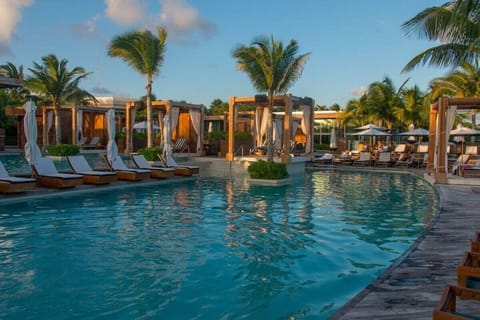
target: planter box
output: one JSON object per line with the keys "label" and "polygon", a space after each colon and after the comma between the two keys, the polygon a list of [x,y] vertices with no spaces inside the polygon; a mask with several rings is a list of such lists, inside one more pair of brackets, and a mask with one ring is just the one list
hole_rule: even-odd
{"label": "planter box", "polygon": [[279,179],[257,179],[247,178],[247,181],[251,184],[257,185],[274,186],[281,186],[286,185],[291,183],[291,178]]}

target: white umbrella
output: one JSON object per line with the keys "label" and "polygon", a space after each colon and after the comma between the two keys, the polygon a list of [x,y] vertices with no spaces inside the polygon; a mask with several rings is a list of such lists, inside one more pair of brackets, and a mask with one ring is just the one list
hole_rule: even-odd
{"label": "white umbrella", "polygon": [[371,129],[382,130],[386,130],[386,128],[384,127],[379,126],[372,124],[368,124],[360,127],[354,128],[357,130],[364,130]]}
{"label": "white umbrella", "polygon": [[32,165],[36,164],[37,160],[42,157],[41,151],[37,143],[37,133],[36,110],[36,106],[34,102],[28,101],[22,106],[25,110],[24,125],[24,129],[25,133],[26,141],[24,148],[25,153],[25,157],[29,164]]}
{"label": "white umbrella", "polygon": [[118,148],[115,141],[115,129],[116,131],[115,124],[116,124],[115,119],[115,113],[114,109],[109,109],[106,114],[107,118],[108,143],[107,144],[107,157],[108,159],[111,163],[115,161],[115,160],[118,156]]}
{"label": "white umbrella", "polygon": [[170,156],[172,152],[171,137],[171,130],[170,119],[169,114],[165,115],[163,120],[164,124],[163,128],[164,146],[163,154],[164,154],[166,160]]}
{"label": "white umbrella", "polygon": [[330,149],[332,150],[336,150],[338,146],[337,147],[336,132],[334,127],[332,127],[330,139]]}
{"label": "white umbrella", "polygon": [[209,121],[208,129],[208,133],[214,132],[213,131],[213,122],[211,121]]}
{"label": "white umbrella", "polygon": [[351,134],[351,135],[360,136],[390,136],[390,134],[386,132],[374,128],[371,128],[363,130],[362,131]]}
{"label": "white umbrella", "polygon": [[456,129],[450,131],[450,135],[464,136],[467,135],[480,135],[480,131],[478,130],[473,129],[465,127],[464,127],[460,124],[458,124]]}
{"label": "white umbrella", "polygon": [[[138,130],[144,133],[147,128],[147,123],[146,121],[142,121],[142,122],[135,123],[133,126],[133,129]],[[153,130],[156,131],[160,130],[160,127],[157,125],[153,124]]]}
{"label": "white umbrella", "polygon": [[429,135],[429,131],[423,128],[415,128],[417,129],[412,129],[408,131],[400,133],[399,135],[404,136],[427,136]]}

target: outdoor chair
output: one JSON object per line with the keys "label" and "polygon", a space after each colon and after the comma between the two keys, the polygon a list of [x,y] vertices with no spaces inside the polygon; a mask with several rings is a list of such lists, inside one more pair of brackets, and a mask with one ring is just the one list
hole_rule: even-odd
{"label": "outdoor chair", "polygon": [[16,177],[10,176],[8,172],[0,160],[0,193],[16,193],[23,192],[31,190],[36,186],[37,182],[35,179],[27,178]]}
{"label": "outdoor chair", "polygon": [[391,163],[391,154],[388,152],[380,152],[379,154],[379,158],[374,162],[374,166],[376,167],[378,166],[389,167]]}
{"label": "outdoor chair", "polygon": [[67,156],[67,160],[74,173],[84,176],[84,183],[89,184],[101,185],[102,184],[107,184],[116,180],[117,180],[117,175],[115,172],[105,171],[99,171],[93,170],[83,155],[77,155],[73,156]]}
{"label": "outdoor chair", "polygon": [[99,137],[93,137],[90,141],[89,143],[85,143],[81,145],[81,148],[84,149],[94,149],[96,148],[98,143],[99,143],[100,139]]}
{"label": "outdoor chair", "polygon": [[480,265],[479,263],[480,253],[476,252],[466,252],[463,258],[461,264],[457,268],[457,280],[458,286],[463,287],[479,290],[480,288]]}
{"label": "outdoor chair", "polygon": [[371,156],[369,152],[361,152],[358,160],[354,160],[353,163],[354,166],[370,166],[371,164]]}
{"label": "outdoor chair", "polygon": [[175,175],[188,176],[190,176],[194,174],[199,174],[199,167],[197,166],[180,165],[176,163],[175,159],[174,159],[171,154],[166,157],[160,154],[158,154],[158,156],[162,163],[164,167],[169,168],[174,168],[175,172]]}
{"label": "outdoor chair", "polygon": [[176,141],[173,147],[173,152],[181,153],[186,151],[190,152],[188,143],[184,137],[179,137]]}
{"label": "outdoor chair", "polygon": [[395,161],[394,165],[395,167],[399,167],[408,168],[408,167],[410,164],[410,158],[408,154],[409,153],[401,153],[398,159],[398,160]]}
{"label": "outdoor chair", "polygon": [[433,311],[433,320],[459,319],[478,319],[480,300],[480,291],[448,284],[445,288],[440,301]]}
{"label": "outdoor chair", "polygon": [[150,164],[144,156],[144,155],[136,153],[131,153],[130,156],[132,160],[133,163],[140,169],[144,169],[151,170],[151,177],[154,178],[168,178],[174,176],[175,170],[174,168],[155,167],[150,165]]}
{"label": "outdoor chair", "polygon": [[84,179],[82,175],[75,174],[61,173],[58,172],[54,164],[53,160],[47,157],[42,157],[36,161],[32,166],[34,173],[38,180],[38,183],[42,186],[53,188],[70,188],[82,184]]}
{"label": "outdoor chair", "polygon": [[109,160],[105,153],[104,158],[110,170],[116,172],[119,180],[134,181],[138,181],[150,178],[151,170],[141,169],[135,169],[127,167],[126,165],[120,156],[118,156],[112,161]]}
{"label": "outdoor chair", "polygon": [[480,176],[480,160],[468,160],[467,163],[459,167],[460,171],[460,175],[464,177],[464,178],[471,177],[476,177]]}

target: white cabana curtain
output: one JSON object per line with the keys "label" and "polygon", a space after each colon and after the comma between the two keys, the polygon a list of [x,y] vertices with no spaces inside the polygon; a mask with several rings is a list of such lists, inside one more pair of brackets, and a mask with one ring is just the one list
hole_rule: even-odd
{"label": "white cabana curtain", "polygon": [[115,141],[115,133],[116,129],[115,124],[116,126],[115,117],[115,113],[114,109],[109,109],[106,114],[107,118],[107,130],[108,134],[107,153],[107,157],[111,163],[112,162],[118,157],[118,148]]}
{"label": "white cabana curtain", "polygon": [[310,130],[311,126],[311,107],[309,106],[304,106],[303,108],[303,112],[302,127],[301,125],[302,130],[306,136],[306,141],[305,152],[309,154],[312,150],[311,149],[311,134]]}
{"label": "white cabana curtain", "polygon": [[299,121],[298,121],[294,119],[292,122],[292,129],[290,138],[292,139],[294,138],[299,125]]}
{"label": "white cabana curtain", "polygon": [[194,129],[197,135],[197,151],[200,151],[202,148],[202,141],[200,131],[201,133],[201,113],[199,110],[195,110],[191,109],[189,112],[192,122],[193,129]]}
{"label": "white cabana curtain", "polygon": [[262,117],[262,113],[259,111],[262,109],[258,108],[256,109],[255,118],[254,132],[255,136],[254,143],[254,148],[256,148],[261,145],[261,131]]}
{"label": "white cabana curtain", "polygon": [[269,117],[270,111],[269,113],[269,108],[264,108],[263,111],[262,120],[260,130],[260,146],[265,146],[266,144],[266,138],[268,121],[270,120]]}
{"label": "white cabana curtain", "polygon": [[77,129],[77,144],[80,144],[81,138],[82,140],[84,136],[83,133],[83,110],[77,110],[77,119],[76,123]]}
{"label": "white cabana curtain", "polygon": [[30,165],[34,165],[41,156],[41,151],[37,143],[38,132],[37,131],[36,110],[36,106],[34,102],[28,100],[23,106],[25,112],[24,123],[24,127],[26,142],[24,146],[25,158]]}
{"label": "white cabana curtain", "polygon": [[446,112],[446,130],[445,141],[445,145],[444,147],[447,152],[445,152],[445,165],[449,164],[448,163],[448,143],[450,135],[450,131],[453,129],[455,118],[457,107],[458,106],[449,106]]}
{"label": "white cabana curtain", "polygon": [[180,111],[178,107],[174,107],[172,108],[171,109],[170,128],[170,137],[173,130],[177,130],[176,129],[178,125],[179,115]]}
{"label": "white cabana curtain", "polygon": [[168,114],[167,113],[164,117],[163,122],[163,136],[164,144],[163,153],[166,159],[172,154],[171,137],[170,118]]}
{"label": "white cabana curtain", "polygon": [[47,113],[47,121],[46,125],[47,127],[45,141],[46,145],[49,145],[49,133],[53,125],[54,113],[54,111],[52,110],[48,110]]}
{"label": "white cabana curtain", "polygon": [[158,120],[160,131],[162,135],[162,139],[160,141],[160,146],[163,146],[163,136],[164,124],[163,120],[164,116],[164,113],[162,112],[158,112]]}
{"label": "white cabana curtain", "polygon": [[273,122],[273,140],[274,142],[273,147],[276,149],[280,149],[282,146],[283,126],[283,122],[279,119],[275,119]]}

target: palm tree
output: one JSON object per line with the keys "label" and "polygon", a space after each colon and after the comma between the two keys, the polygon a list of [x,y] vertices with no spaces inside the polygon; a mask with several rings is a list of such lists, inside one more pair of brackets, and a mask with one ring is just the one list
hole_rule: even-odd
{"label": "palm tree", "polygon": [[149,30],[140,30],[128,32],[115,37],[111,42],[108,49],[108,55],[111,57],[119,57],[128,64],[135,70],[146,77],[147,81],[146,87],[147,135],[147,146],[152,148],[154,139],[153,135],[152,116],[152,109],[151,102],[153,77],[159,74],[161,65],[163,64],[167,35],[166,29],[157,27],[157,35],[152,34]]}
{"label": "palm tree", "polygon": [[[24,77],[23,65],[18,66],[8,61],[5,65],[0,65],[0,74],[10,78],[17,79],[23,81]],[[28,98],[26,98],[29,93],[28,90],[23,87],[18,88],[8,89],[10,95],[12,100],[17,104],[22,104]]]}
{"label": "palm tree", "polygon": [[480,1],[476,0],[456,0],[448,2],[441,6],[428,8],[419,13],[414,17],[403,24],[402,27],[408,35],[415,33],[421,38],[425,38],[431,41],[440,42],[439,45],[428,49],[414,57],[404,68],[403,71],[410,71],[419,65],[428,65],[440,67],[456,67],[462,62],[476,62],[480,54]]}
{"label": "palm tree", "polygon": [[94,99],[93,95],[78,87],[80,81],[92,73],[87,72],[81,67],[76,67],[69,71],[67,67],[68,60],[64,59],[60,60],[52,54],[42,57],[42,58],[43,65],[34,62],[33,68],[27,68],[33,75],[26,79],[26,86],[34,93],[53,104],[54,109],[56,136],[56,144],[61,144],[61,118],[59,113],[62,105],[67,102],[78,101],[79,96],[81,96]]}
{"label": "palm tree", "polygon": [[298,49],[298,41],[292,40],[285,48],[282,42],[277,42],[272,35],[270,38],[266,37],[259,37],[252,42],[250,46],[240,45],[233,51],[232,55],[237,61],[237,69],[246,73],[249,77],[254,87],[260,92],[267,92],[268,100],[268,109],[269,119],[267,127],[267,161],[273,161],[273,131],[272,112],[275,95],[288,92],[287,91],[300,76],[310,53],[297,55]]}
{"label": "palm tree", "polygon": [[425,105],[425,95],[416,85],[410,88],[405,88],[401,90],[400,95],[403,102],[403,106],[399,108],[394,108],[393,114],[397,120],[398,125],[402,127],[404,130],[409,127],[410,124],[414,124],[418,127],[428,127],[429,117],[429,105]]}

